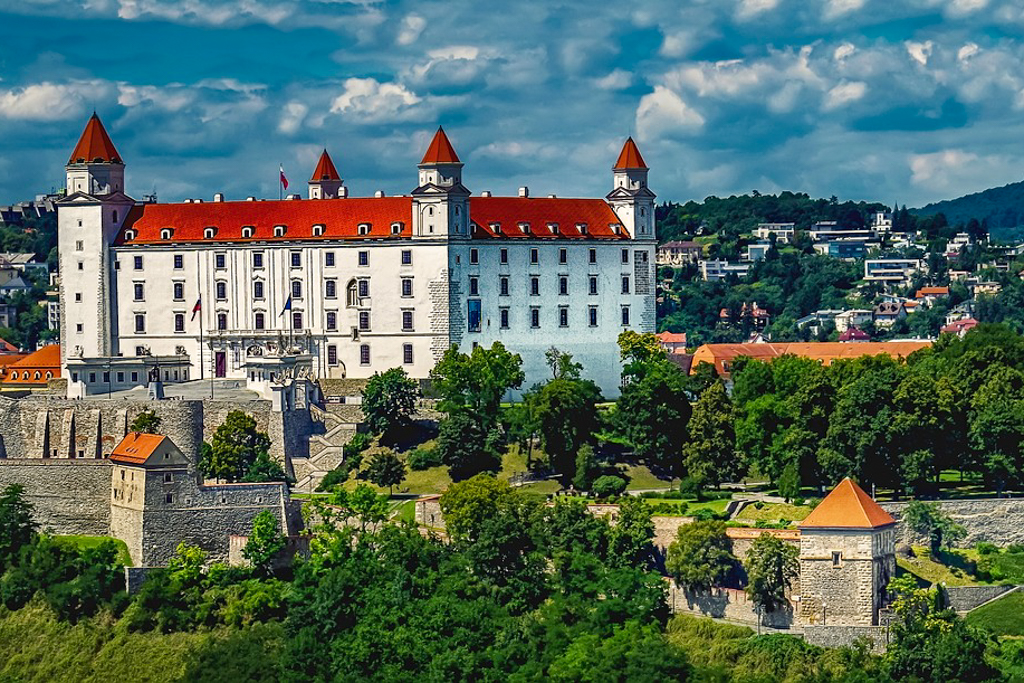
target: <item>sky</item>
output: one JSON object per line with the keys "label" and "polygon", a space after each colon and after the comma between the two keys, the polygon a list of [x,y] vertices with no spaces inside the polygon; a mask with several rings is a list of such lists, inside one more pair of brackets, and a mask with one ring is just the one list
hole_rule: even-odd
{"label": "sky", "polygon": [[602,196],[611,189],[611,167],[626,136],[633,135],[651,169],[650,184],[661,200],[682,202],[749,192],[803,191],[809,195],[919,205],[1024,179],[1024,4],[1017,0],[645,0],[641,2],[510,0],[499,2],[379,2],[364,0],[0,0],[0,203],[25,199],[63,184],[63,167],[92,110],[98,112],[127,166],[127,190],[136,198],[155,190],[162,202],[225,193],[228,198],[277,197],[278,164],[302,195],[321,149],[327,147],[353,195],[407,194],[416,186],[416,165],[438,125],[443,125],[464,163],[464,184],[475,193],[513,194],[526,184],[533,195]]}

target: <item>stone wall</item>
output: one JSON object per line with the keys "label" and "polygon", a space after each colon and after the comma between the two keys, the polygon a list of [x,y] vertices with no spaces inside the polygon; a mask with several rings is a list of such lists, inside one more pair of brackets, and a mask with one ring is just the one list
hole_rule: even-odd
{"label": "stone wall", "polygon": [[110,519],[109,495],[111,478],[111,467],[107,460],[78,460],[9,459],[0,461],[0,489],[14,483],[25,487],[26,498],[35,508],[34,517],[42,529],[61,534],[104,536],[109,533]]}
{"label": "stone wall", "polygon": [[440,496],[434,496],[422,497],[416,501],[414,508],[416,523],[429,527],[439,529],[444,529],[445,525],[439,502]]}
{"label": "stone wall", "polygon": [[960,587],[945,587],[949,607],[961,614],[966,613],[989,601],[1012,592],[1020,590],[1020,586],[962,586]]}
{"label": "stone wall", "polygon": [[[972,547],[983,541],[992,543],[1002,547],[1012,544],[1024,544],[1024,498],[1001,498],[997,499],[949,500],[938,501],[941,508],[956,522],[964,526],[968,534],[958,545],[962,547]],[[915,545],[927,545],[925,539],[917,537],[901,523],[899,543]],[[901,512],[910,503],[906,502],[880,503],[883,508],[899,521]]]}
{"label": "stone wall", "polygon": [[[744,590],[731,588],[713,588],[708,591],[692,592],[678,585],[673,581],[667,580],[668,590],[667,599],[670,610],[674,613],[682,613],[719,618],[750,625],[756,627],[758,618],[755,606]],[[761,623],[771,628],[786,629],[792,628],[794,623],[794,611],[792,605],[764,614]]]}
{"label": "stone wall", "polygon": [[801,623],[812,624],[831,623],[868,626],[877,624],[877,611],[882,602],[889,579],[895,574],[895,558],[892,548],[895,531],[890,527],[874,531],[829,529],[803,529],[801,535],[800,560],[801,599],[799,616]]}
{"label": "stone wall", "polygon": [[805,641],[811,644],[831,648],[850,646],[859,640],[868,640],[871,644],[871,650],[878,654],[884,652],[887,646],[887,627],[881,626],[872,626],[808,625],[803,628]]}

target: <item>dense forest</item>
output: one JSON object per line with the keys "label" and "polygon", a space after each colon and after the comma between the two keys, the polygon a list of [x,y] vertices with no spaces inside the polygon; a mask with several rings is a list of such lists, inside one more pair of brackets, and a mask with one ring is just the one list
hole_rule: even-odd
{"label": "dense forest", "polygon": [[[29,351],[34,350],[39,342],[55,338],[56,332],[48,329],[46,308],[44,302],[49,283],[45,275],[37,276],[26,274],[25,278],[31,286],[30,290],[9,296],[4,302],[15,307],[16,321],[12,328],[0,328],[0,337],[20,348]],[[24,223],[15,225],[0,224],[0,252],[33,253],[37,261],[47,263],[52,273],[57,271],[57,225],[55,212],[36,219],[27,219]]]}
{"label": "dense forest", "polygon": [[911,209],[912,213],[919,216],[929,216],[942,212],[951,223],[968,223],[972,218],[986,223],[994,239],[1021,238],[1024,226],[1024,181],[1022,181],[953,199],[930,204],[918,209]]}

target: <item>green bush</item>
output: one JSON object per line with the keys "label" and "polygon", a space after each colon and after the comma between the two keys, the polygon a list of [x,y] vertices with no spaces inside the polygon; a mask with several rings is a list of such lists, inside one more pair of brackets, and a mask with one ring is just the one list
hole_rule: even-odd
{"label": "green bush", "polygon": [[372,440],[369,434],[360,432],[355,434],[344,448],[347,457],[362,453],[364,451],[371,445]]}
{"label": "green bush", "polygon": [[712,521],[716,518],[713,511],[707,508],[701,508],[694,511],[693,516],[694,520],[703,522]]}
{"label": "green bush", "polygon": [[1024,544],[1011,544],[1006,547],[1006,552],[1012,554],[1017,554],[1024,553]]}
{"label": "green bush", "polygon": [[755,509],[760,510],[764,509],[765,505],[766,504],[762,501],[756,501],[753,505]]}
{"label": "green bush", "polygon": [[348,469],[344,463],[327,473],[317,486],[315,491],[328,491],[343,483],[348,479],[349,473]]}
{"label": "green bush", "polygon": [[991,543],[987,542],[979,542],[976,547],[978,554],[984,556],[988,555],[997,554],[999,551],[998,547]]}
{"label": "green bush", "polygon": [[411,470],[418,471],[425,470],[442,464],[438,450],[433,448],[419,447],[410,452],[408,456],[408,463]]}
{"label": "green bush", "polygon": [[605,475],[600,477],[593,483],[592,490],[599,497],[604,498],[610,496],[622,494],[625,490],[627,485],[626,481],[620,477],[612,475]]}
{"label": "green bush", "polygon": [[697,478],[691,477],[687,477],[682,479],[679,485],[679,491],[682,496],[689,498],[693,498],[698,501],[702,499],[703,482]]}

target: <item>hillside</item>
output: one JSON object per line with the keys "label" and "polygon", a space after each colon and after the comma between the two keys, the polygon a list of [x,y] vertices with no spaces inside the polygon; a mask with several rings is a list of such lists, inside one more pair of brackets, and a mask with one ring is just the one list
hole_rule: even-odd
{"label": "hillside", "polygon": [[943,213],[950,224],[966,223],[973,218],[986,223],[994,239],[1007,239],[1024,234],[1024,181],[1022,181],[953,199],[935,203],[919,208],[910,210],[913,215],[925,216]]}

